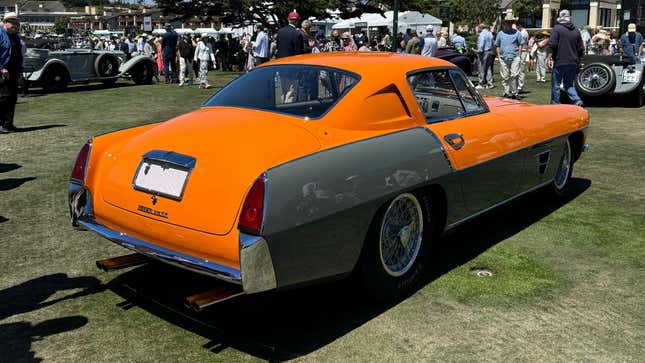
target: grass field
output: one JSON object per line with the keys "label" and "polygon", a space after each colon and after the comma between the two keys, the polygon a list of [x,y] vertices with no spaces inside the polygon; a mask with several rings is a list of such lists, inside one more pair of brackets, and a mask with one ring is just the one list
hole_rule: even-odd
{"label": "grass field", "polygon": [[[366,304],[341,282],[306,289],[244,297],[218,305],[201,314],[189,313],[181,307],[182,293],[208,281],[187,273],[155,264],[124,271],[101,273],[94,267],[94,260],[124,254],[125,250],[90,233],[74,231],[69,225],[66,201],[69,173],[78,150],[90,136],[139,124],[162,121],[196,108],[213,92],[164,85],[134,86],[121,81],[116,88],[81,85],[61,94],[37,94],[19,100],[15,122],[24,132],[0,136],[0,362],[61,361],[239,361],[297,359],[307,361],[509,361],[642,361],[645,354],[645,120],[642,109],[614,107],[590,108],[591,126],[588,141],[592,149],[575,165],[575,194],[564,204],[540,191],[472,221],[438,243],[423,287],[406,299],[392,304]],[[545,104],[549,98],[548,84],[537,86],[530,74],[526,101]],[[221,86],[236,76],[232,74],[212,73],[212,85]],[[469,269],[483,266],[495,272],[492,277],[475,277]],[[484,93],[499,96],[499,87]]]}

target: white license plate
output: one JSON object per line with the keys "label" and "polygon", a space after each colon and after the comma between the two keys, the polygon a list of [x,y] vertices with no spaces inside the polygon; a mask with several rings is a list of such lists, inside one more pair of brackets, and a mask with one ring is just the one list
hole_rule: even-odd
{"label": "white license plate", "polygon": [[177,199],[181,199],[188,176],[189,172],[188,170],[179,166],[161,161],[149,159],[144,159],[141,163],[138,169],[133,183],[135,188],[141,190],[152,193]]}
{"label": "white license plate", "polygon": [[640,79],[640,71],[635,71],[633,72],[624,72],[623,75],[623,82],[628,83],[635,83],[639,81]]}

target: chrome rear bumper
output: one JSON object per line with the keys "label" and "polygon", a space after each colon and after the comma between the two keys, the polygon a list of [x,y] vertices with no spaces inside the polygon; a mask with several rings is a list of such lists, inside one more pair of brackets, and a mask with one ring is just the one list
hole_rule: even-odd
{"label": "chrome rear bumper", "polygon": [[214,277],[229,282],[241,285],[242,281],[240,270],[206,260],[198,258],[160,247],[130,236],[125,233],[112,230],[97,222],[94,218],[88,217],[82,217],[78,219],[78,224],[121,246],[142,254],[182,268]]}
{"label": "chrome rear bumper", "polygon": [[255,293],[274,289],[278,286],[272,259],[267,242],[263,237],[239,233],[240,260],[240,269],[234,268],[207,260],[164,248],[134,237],[124,232],[111,229],[98,222],[94,216],[93,210],[92,195],[85,187],[77,183],[72,182],[69,186],[69,195],[68,199],[72,225],[83,227],[121,246],[136,252],[175,266],[206,275],[234,284],[241,285],[245,293]]}

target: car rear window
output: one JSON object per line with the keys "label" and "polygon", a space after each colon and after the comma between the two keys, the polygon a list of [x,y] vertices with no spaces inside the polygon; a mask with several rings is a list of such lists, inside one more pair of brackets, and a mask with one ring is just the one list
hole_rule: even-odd
{"label": "car rear window", "polygon": [[310,119],[320,118],[329,110],[359,81],[359,77],[352,73],[332,68],[303,65],[277,65],[260,67],[238,78],[211,97],[203,106],[224,106],[257,109],[267,111],[287,114]]}

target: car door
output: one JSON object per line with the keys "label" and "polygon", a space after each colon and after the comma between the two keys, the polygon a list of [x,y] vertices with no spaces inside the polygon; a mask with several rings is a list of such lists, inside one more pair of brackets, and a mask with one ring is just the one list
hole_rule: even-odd
{"label": "car door", "polygon": [[525,153],[521,151],[522,137],[514,120],[492,115],[483,100],[460,71],[448,69],[418,72],[409,75],[408,81],[426,119],[428,128],[440,139],[461,182],[467,210],[472,214],[482,211],[513,196],[517,192],[521,176]]}

